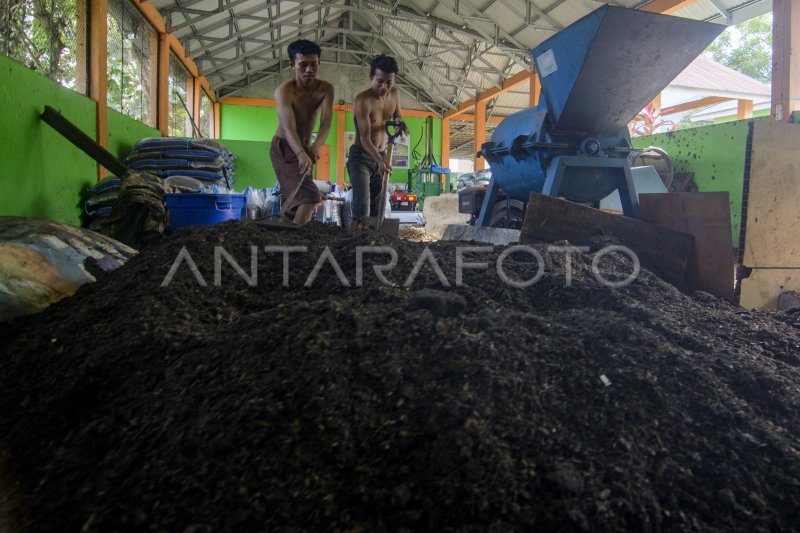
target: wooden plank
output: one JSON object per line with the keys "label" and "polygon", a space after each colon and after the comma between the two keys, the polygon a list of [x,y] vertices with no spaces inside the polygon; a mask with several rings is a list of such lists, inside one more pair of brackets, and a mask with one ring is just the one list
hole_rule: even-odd
{"label": "wooden plank", "polygon": [[749,277],[741,280],[741,291],[739,305],[746,309],[777,309],[778,301],[780,294],[786,291],[800,291],[800,269],[753,269]]}
{"label": "wooden plank", "polygon": [[169,46],[166,33],[160,33],[158,45],[158,83],[157,106],[157,117],[156,124],[161,133],[164,137],[168,136],[168,131],[169,127],[168,120],[169,96]]}
{"label": "wooden plank", "polygon": [[705,107],[727,101],[732,100],[734,98],[720,97],[707,97],[693,101],[668,107],[662,109],[662,116]]}
{"label": "wooden plank", "polygon": [[323,181],[330,181],[331,173],[331,147],[327,144],[323,144],[320,149],[320,158],[316,164],[316,179]]}
{"label": "wooden plank", "polygon": [[734,256],[730,238],[731,233],[730,220],[730,200],[727,192],[688,192],[682,193],[639,194],[641,220],[661,226],[693,235],[694,241],[685,283],[688,290],[701,290],[725,299],[734,303]]}
{"label": "wooden plank", "polygon": [[800,125],[771,121],[754,121],[753,130],[749,189],[745,191],[747,200],[747,213],[743,255],[742,262],[748,267],[800,267],[800,241],[798,237],[800,225],[800,178],[800,150]]}
{"label": "wooden plank", "polygon": [[598,235],[613,236],[636,253],[642,265],[665,280],[681,288],[685,287],[684,282],[694,238],[691,235],[638,220],[608,213],[565,200],[531,193],[521,232],[520,242],[524,244],[567,240],[574,245],[587,245]]}
{"label": "wooden plank", "polygon": [[[486,101],[477,102],[475,109],[474,147],[476,152],[480,150],[485,141],[486,131]],[[482,170],[485,168],[486,162],[483,157],[475,157],[474,162],[474,167],[475,171]]]}
{"label": "wooden plank", "polygon": [[345,168],[345,161],[347,156],[344,152],[345,126],[345,119],[346,121],[345,111],[341,110],[336,110],[337,122],[337,158],[336,177],[337,187],[341,188],[344,186]]}
{"label": "wooden plank", "polygon": [[654,13],[658,13],[667,15],[694,3],[697,0],[654,0],[639,9],[641,10]]}
{"label": "wooden plank", "polygon": [[800,56],[797,52],[800,48],[800,29],[797,24],[800,19],[800,0],[773,0],[772,4],[773,20],[773,31],[772,36],[773,50],[772,54],[771,115],[774,120],[786,122],[791,122],[792,111],[800,109]]}

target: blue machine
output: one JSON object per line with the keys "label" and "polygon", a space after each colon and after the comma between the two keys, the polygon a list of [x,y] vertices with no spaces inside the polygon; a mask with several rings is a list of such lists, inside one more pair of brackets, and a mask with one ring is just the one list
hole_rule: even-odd
{"label": "blue machine", "polygon": [[532,55],[542,86],[539,105],[511,115],[498,125],[490,142],[484,143],[479,153],[491,165],[492,179],[481,201],[474,191],[462,191],[466,197],[459,199],[460,211],[481,209],[474,222],[481,226],[519,227],[531,192],[563,197],[572,201],[595,205],[615,190],[619,191],[624,216],[639,217],[638,200],[628,158],[632,150],[627,124],[725,29],[721,25],[605,5],[569,26],[534,49]]}

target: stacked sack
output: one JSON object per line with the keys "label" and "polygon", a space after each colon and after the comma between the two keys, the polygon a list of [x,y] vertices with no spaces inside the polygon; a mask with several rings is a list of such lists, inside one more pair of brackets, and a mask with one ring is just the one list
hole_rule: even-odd
{"label": "stacked sack", "polygon": [[112,176],[109,176],[98,182],[89,192],[89,194],[84,203],[84,209],[87,216],[86,227],[95,231],[99,231],[103,226],[107,225],[112,215],[113,207],[118,200],[120,189],[120,179]]}
{"label": "stacked sack", "polygon": [[200,139],[169,137],[165,138],[145,138],[136,143],[135,150],[125,160],[126,165],[133,169],[150,171],[165,179],[176,176],[194,178],[210,188],[216,185],[219,189],[232,187],[235,168],[234,155],[219,143],[208,139]]}

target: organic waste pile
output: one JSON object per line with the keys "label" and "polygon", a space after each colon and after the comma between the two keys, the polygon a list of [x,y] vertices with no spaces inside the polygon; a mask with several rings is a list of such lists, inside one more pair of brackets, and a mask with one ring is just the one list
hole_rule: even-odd
{"label": "organic waste pile", "polygon": [[[791,531],[800,527],[800,322],[798,315],[746,311],[704,293],[684,294],[646,271],[626,287],[610,288],[591,273],[593,255],[574,255],[569,270],[565,253],[541,250],[543,273],[537,283],[521,289],[501,281],[496,266],[512,281],[530,279],[538,272],[538,261],[531,253],[464,250],[465,243],[413,243],[370,232],[349,237],[333,226],[312,225],[297,231],[269,229],[255,222],[231,222],[209,227],[186,227],[38,315],[0,326],[0,443],[5,497],[15,531],[475,530],[600,531]],[[623,280],[633,271],[630,258],[612,253],[599,259],[599,272],[609,280]],[[489,268],[464,268],[457,287],[458,246],[466,263],[486,263]],[[371,266],[390,264],[392,249],[398,265],[382,272],[388,283],[381,283]],[[306,246],[308,251],[280,252],[285,246]],[[364,266],[360,284],[355,271],[360,256]],[[214,248],[219,256],[219,278],[215,281]]]}

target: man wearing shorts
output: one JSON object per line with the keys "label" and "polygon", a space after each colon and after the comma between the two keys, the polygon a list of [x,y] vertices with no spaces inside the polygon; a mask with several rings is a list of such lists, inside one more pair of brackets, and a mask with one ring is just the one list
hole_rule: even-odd
{"label": "man wearing shorts", "polygon": [[[298,224],[310,222],[317,205],[321,200],[320,193],[311,176],[312,166],[320,157],[320,148],[324,143],[331,126],[334,89],[330,83],[316,78],[320,62],[321,48],[316,44],[306,40],[298,40],[288,46],[290,65],[294,73],[293,78],[283,83],[276,89],[275,96],[278,115],[278,127],[270,147],[270,158],[280,186],[282,201],[286,201],[297,185],[298,180],[303,180],[300,189],[287,209],[288,221]],[[321,112],[320,126],[315,142],[311,143],[312,131]]]}
{"label": "man wearing shorts", "polygon": [[399,122],[402,129],[407,132],[407,127],[403,124],[398,91],[394,84],[399,65],[391,56],[379,55],[372,60],[370,68],[371,87],[357,95],[354,102],[354,115],[356,130],[355,142],[350,149],[347,165],[348,173],[352,188],[352,217],[351,232],[360,229],[371,215],[377,214],[381,202],[386,202],[385,198],[380,198],[383,177],[387,172],[391,172],[391,164],[387,165],[384,160],[386,147],[388,138],[385,129],[387,121],[393,120]]}

